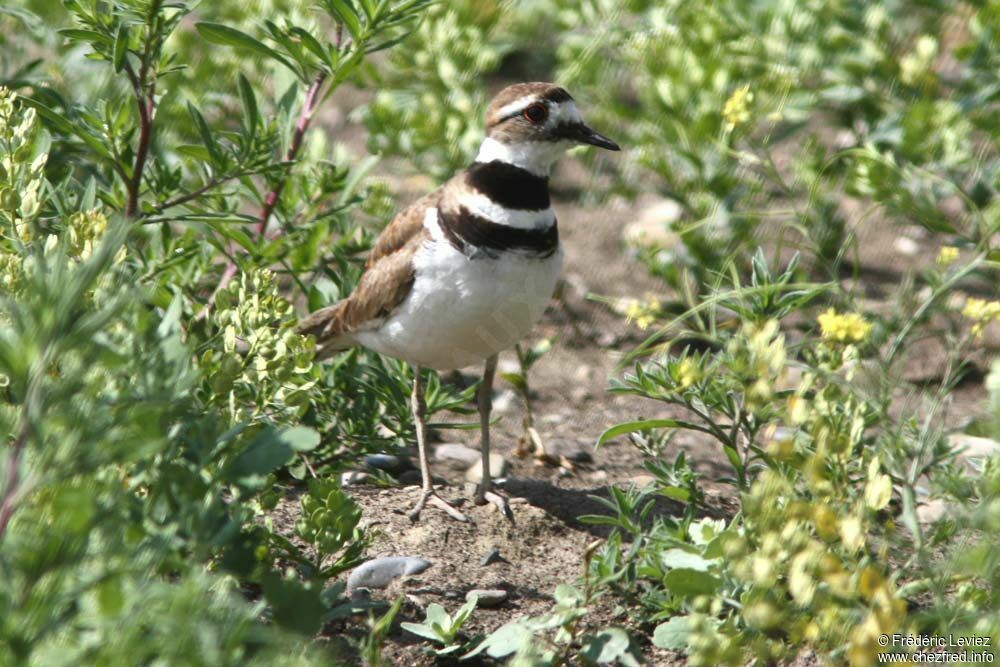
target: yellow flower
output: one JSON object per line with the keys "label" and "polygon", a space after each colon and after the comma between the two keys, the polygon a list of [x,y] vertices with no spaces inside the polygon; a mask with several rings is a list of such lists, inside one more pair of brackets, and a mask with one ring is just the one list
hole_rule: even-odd
{"label": "yellow flower", "polygon": [[962,314],[973,321],[971,332],[973,336],[979,336],[987,325],[993,321],[1000,321],[1000,301],[987,301],[983,299],[971,297],[967,299]]}
{"label": "yellow flower", "polygon": [[824,313],[818,316],[817,320],[820,326],[822,338],[827,341],[836,342],[856,343],[864,341],[873,327],[861,315],[854,313],[839,314],[831,307]]}
{"label": "yellow flower", "polygon": [[659,300],[654,296],[648,296],[646,302],[642,302],[636,299],[630,299],[627,303],[625,309],[626,322],[634,322],[640,330],[646,330],[655,322],[659,311]]}
{"label": "yellow flower", "polygon": [[944,246],[940,248],[936,261],[937,261],[938,266],[945,267],[951,264],[957,260],[959,256],[959,249],[953,246]]}
{"label": "yellow flower", "polygon": [[726,123],[726,130],[731,131],[738,125],[748,122],[751,118],[750,106],[753,100],[753,94],[747,84],[734,91],[726,101],[723,108],[722,115]]}
{"label": "yellow flower", "polygon": [[678,383],[681,388],[685,389],[697,382],[700,378],[700,370],[697,364],[689,358],[685,358],[679,363],[677,371]]}

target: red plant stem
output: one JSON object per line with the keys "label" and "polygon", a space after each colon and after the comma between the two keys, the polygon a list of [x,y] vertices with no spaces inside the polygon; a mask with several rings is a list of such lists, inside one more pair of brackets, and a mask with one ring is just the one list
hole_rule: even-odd
{"label": "red plant stem", "polygon": [[[305,101],[294,131],[291,142],[285,156],[285,162],[290,162],[295,160],[302,145],[304,137],[320,100],[319,92],[326,77],[326,72],[319,72],[307,91]],[[286,183],[286,177],[279,180],[271,191],[266,195],[257,228],[258,236],[263,237],[266,227]]]}
{"label": "red plant stem", "polygon": [[154,91],[155,85],[151,85],[149,92],[145,99],[141,97],[137,98],[140,125],[139,136],[134,164],[131,178],[127,185],[128,197],[125,212],[126,217],[133,218],[137,215],[139,196],[143,171],[152,139],[153,126],[152,119],[155,104],[154,97]]}
{"label": "red plant stem", "polygon": [[12,445],[8,458],[5,484],[2,499],[0,503],[0,543],[3,537],[16,508],[16,503],[20,482],[19,475],[20,459],[27,442],[29,430],[26,417],[17,437]]}

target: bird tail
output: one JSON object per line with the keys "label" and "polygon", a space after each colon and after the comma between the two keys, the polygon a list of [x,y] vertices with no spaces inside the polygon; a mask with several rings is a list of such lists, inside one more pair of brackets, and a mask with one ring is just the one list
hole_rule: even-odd
{"label": "bird tail", "polygon": [[355,343],[352,335],[342,330],[343,309],[345,304],[345,300],[336,303],[309,314],[298,323],[296,330],[300,335],[311,335],[315,337],[317,348],[316,359],[326,359],[335,353],[352,347]]}

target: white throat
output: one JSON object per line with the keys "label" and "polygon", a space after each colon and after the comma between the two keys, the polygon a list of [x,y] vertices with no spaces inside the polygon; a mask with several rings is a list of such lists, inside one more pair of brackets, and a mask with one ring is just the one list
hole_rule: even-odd
{"label": "white throat", "polygon": [[504,143],[488,137],[483,141],[474,162],[484,163],[494,161],[504,162],[524,169],[538,176],[547,177],[553,165],[565,152],[572,145],[571,142],[561,141],[550,142],[540,141],[509,143]]}

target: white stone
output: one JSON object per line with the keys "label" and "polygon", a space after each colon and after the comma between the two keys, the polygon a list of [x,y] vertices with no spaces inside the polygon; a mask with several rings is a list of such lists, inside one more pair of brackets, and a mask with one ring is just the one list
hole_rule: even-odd
{"label": "white stone", "polygon": [[[490,475],[493,480],[502,477],[506,474],[508,467],[507,461],[500,455],[492,452],[489,457],[490,463]],[[482,480],[482,462],[480,459],[468,469],[465,476],[467,481],[471,482],[478,483]]]}
{"label": "white stone", "polygon": [[472,465],[481,459],[481,453],[477,450],[462,444],[452,443],[438,445],[434,450],[434,459],[440,461],[458,461],[468,465]]}

